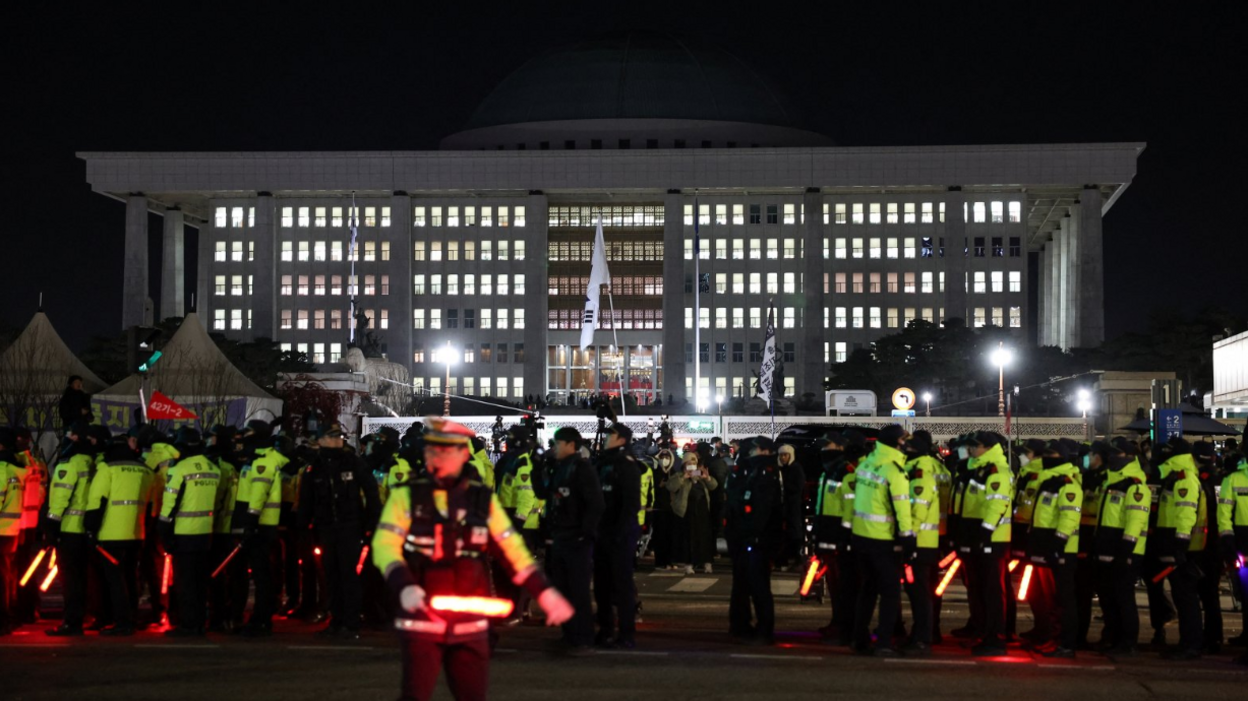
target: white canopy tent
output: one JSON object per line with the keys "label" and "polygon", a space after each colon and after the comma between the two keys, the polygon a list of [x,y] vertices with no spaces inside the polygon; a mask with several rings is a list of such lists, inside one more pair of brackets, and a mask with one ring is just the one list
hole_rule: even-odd
{"label": "white canopy tent", "polygon": [[136,422],[136,412],[140,407],[140,391],[145,401],[150,401],[153,392],[157,391],[196,414],[198,418],[184,423],[203,430],[220,423],[238,426],[253,418],[272,420],[281,414],[282,401],[265,392],[229,362],[207,333],[195,313],[186,316],[176,333],[162,349],[162,355],[147,374],[145,387],[144,377],[136,373],[99,393],[95,398],[100,410],[101,423],[115,431],[124,430]]}
{"label": "white canopy tent", "polygon": [[56,447],[52,431],[59,427],[58,404],[67,384],[68,378],[75,375],[82,378],[84,391],[91,394],[104,389],[106,384],[71,351],[56,331],[45,313],[39,311],[13,343],[0,354],[0,423],[27,426],[38,439],[42,433],[50,438],[39,442],[47,453],[49,441],[52,449]]}

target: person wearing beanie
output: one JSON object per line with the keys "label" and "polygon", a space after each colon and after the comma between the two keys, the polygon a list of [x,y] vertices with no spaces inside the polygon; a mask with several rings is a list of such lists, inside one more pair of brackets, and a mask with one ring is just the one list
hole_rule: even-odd
{"label": "person wearing beanie", "polygon": [[[891,641],[900,613],[902,567],[916,556],[916,538],[910,505],[910,487],[905,470],[905,429],[893,423],[880,430],[874,449],[858,467],[852,524],[853,546],[863,578],[858,600],[853,649],[859,654],[870,654],[880,657],[894,657],[899,654]],[[879,598],[879,623],[875,633],[876,645],[871,649],[868,625]]]}
{"label": "person wearing beanie", "polygon": [[182,427],[175,433],[174,444],[181,457],[168,471],[168,479],[160,515],[161,536],[167,550],[173,557],[173,570],[179,614],[177,627],[164,632],[169,637],[203,636],[206,631],[205,613],[207,602],[207,588],[211,571],[210,558],[215,512],[222,508],[225,494],[221,480],[221,469],[204,454],[204,444],[200,433],[192,427]]}
{"label": "person wearing beanie", "polygon": [[982,430],[966,441],[970,457],[967,468],[969,474],[968,485],[961,504],[962,527],[965,540],[961,544],[972,563],[968,577],[974,577],[972,609],[978,608],[983,611],[981,639],[971,650],[974,656],[1000,656],[1006,653],[1005,638],[1008,590],[1006,561],[1011,537],[1013,481],[1012,474],[1003,451],[999,434]]}
{"label": "person wearing beanie", "polygon": [[1079,470],[1070,463],[1059,444],[1041,454],[1042,470],[1036,478],[1035,506],[1029,528],[1030,561],[1034,569],[1035,587],[1030,598],[1036,622],[1035,633],[1032,637],[1034,649],[1046,657],[1073,658],[1078,644],[1079,623],[1075,576],[1079,549],[1080,517],[1083,496]]}
{"label": "person wearing beanie", "polygon": [[1194,555],[1203,549],[1203,533],[1197,534],[1204,498],[1190,442],[1175,436],[1167,444],[1169,455],[1158,469],[1161,493],[1158,505],[1158,522],[1153,534],[1157,544],[1159,560],[1169,571],[1168,578],[1179,620],[1179,645],[1163,654],[1168,658],[1182,661],[1201,658],[1204,642],[1204,634],[1199,589],[1201,572]]}
{"label": "person wearing beanie", "polygon": [[1092,552],[1095,556],[1097,588],[1105,625],[1101,640],[1111,657],[1130,657],[1136,654],[1140,626],[1135,587],[1144,561],[1149,525],[1151,493],[1146,476],[1138,460],[1138,450],[1132,444],[1119,442],[1097,457],[1096,469],[1104,471],[1104,486],[1094,528]]}
{"label": "person wearing beanie", "polygon": [[775,612],[771,584],[771,563],[782,543],[784,519],[780,470],[775,457],[776,444],[769,437],[757,436],[748,445],[748,457],[741,458],[729,474],[726,487],[726,523],[724,531],[732,561],[732,586],[729,610],[729,633],[747,644],[774,645]]}

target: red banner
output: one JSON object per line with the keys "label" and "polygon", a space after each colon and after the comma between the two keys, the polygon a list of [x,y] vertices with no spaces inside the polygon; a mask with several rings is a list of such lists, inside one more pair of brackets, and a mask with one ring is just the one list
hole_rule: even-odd
{"label": "red banner", "polygon": [[153,391],[147,410],[147,419],[152,420],[168,419],[177,420],[197,419],[197,416],[158,391]]}

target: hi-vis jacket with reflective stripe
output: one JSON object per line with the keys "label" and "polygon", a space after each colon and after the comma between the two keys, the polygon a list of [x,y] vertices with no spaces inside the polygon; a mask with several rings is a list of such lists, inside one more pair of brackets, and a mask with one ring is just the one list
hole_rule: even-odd
{"label": "hi-vis jacket with reflective stripe", "polygon": [[968,527],[979,526],[990,532],[992,544],[1009,543],[1011,539],[1013,481],[1007,460],[1000,445],[995,445],[978,457],[971,457],[969,463],[970,479],[962,504],[962,516]]}
{"label": "hi-vis jacket with reflective stripe", "polygon": [[1118,554],[1126,552],[1126,544],[1130,544],[1130,555],[1143,556],[1145,552],[1151,506],[1151,493],[1147,483],[1147,478],[1138,460],[1134,459],[1119,470],[1109,470],[1106,475],[1096,524],[1095,547],[1098,558],[1104,562],[1113,561]]}
{"label": "hi-vis jacket with reflective stripe", "polygon": [[222,508],[214,515],[214,534],[231,534],[239,476],[238,471],[232,463],[222,458],[217,458],[216,463],[221,473]]}
{"label": "hi-vis jacket with reflective stripe", "polygon": [[164,492],[168,475],[168,470],[180,457],[180,452],[173,446],[167,443],[155,443],[143,456],[144,463],[153,470],[154,474],[149,510],[152,515],[159,516],[162,509]]}
{"label": "hi-vis jacket with reflective stripe", "polygon": [[1083,496],[1079,470],[1068,462],[1052,468],[1040,471],[1032,483],[1035,487],[1035,502],[1032,514],[1030,549],[1033,560],[1045,558],[1055,552],[1074,555],[1079,551],[1079,533]]}
{"label": "hi-vis jacket with reflective stripe", "polygon": [[220,470],[211,460],[201,454],[183,459],[169,469],[160,518],[162,522],[174,522],[174,535],[211,535],[213,528],[213,517],[215,510],[219,509],[224,496]]}
{"label": "hi-vis jacket with reflective stripe", "polygon": [[91,473],[95,463],[91,455],[79,453],[60,463],[53,471],[48,514],[49,519],[60,523],[60,532],[70,534],[80,534],[84,532],[83,519],[88,501]]}
{"label": "hi-vis jacket with reflective stripe", "polygon": [[533,488],[533,466],[531,453],[525,453],[518,458],[512,488],[514,496],[515,512],[515,521],[525,530],[535,530],[539,528],[541,515],[545,505],[545,501],[537,498]]}
{"label": "hi-vis jacket with reflective stripe", "polygon": [[103,509],[103,517],[98,535],[100,541],[142,541],[145,537],[145,516],[154,475],[152,470],[140,462],[129,460],[100,463],[90,486],[87,510]]}
{"label": "hi-vis jacket with reflective stripe", "polygon": [[1224,478],[1221,484],[1218,496],[1217,520],[1219,536],[1237,536],[1237,547],[1248,550],[1248,459],[1242,459],[1237,470]]}
{"label": "hi-vis jacket with reflective stripe", "polygon": [[908,462],[907,467],[910,488],[912,521],[917,532],[917,548],[935,549],[939,547],[941,523],[944,511],[940,496],[938,481],[940,462],[929,455],[924,455]]}
{"label": "hi-vis jacket with reflective stripe", "polygon": [[880,541],[890,541],[900,537],[911,537],[915,536],[910,505],[910,487],[904,470],[905,456],[901,451],[877,442],[874,449],[857,467],[852,532],[854,536]]}
{"label": "hi-vis jacket with reflective stripe", "polygon": [[241,532],[249,522],[262,526],[277,526],[281,516],[282,486],[280,470],[290,460],[272,448],[257,449],[252,463],[244,467],[240,475],[235,505],[235,532]]}
{"label": "hi-vis jacket with reflective stripe", "polygon": [[1157,534],[1160,540],[1175,538],[1185,550],[1193,549],[1192,536],[1198,522],[1198,511],[1201,507],[1202,492],[1198,472],[1191,453],[1173,455],[1160,466],[1161,488],[1157,526]]}
{"label": "hi-vis jacket with reflective stripe", "polygon": [[15,537],[20,534],[23,510],[25,482],[27,469],[17,464],[17,458],[6,450],[4,455],[0,457],[0,536]]}

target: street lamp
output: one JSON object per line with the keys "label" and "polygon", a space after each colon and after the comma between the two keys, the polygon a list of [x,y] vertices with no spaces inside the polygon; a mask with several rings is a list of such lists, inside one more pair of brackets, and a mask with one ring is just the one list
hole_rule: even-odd
{"label": "street lamp", "polygon": [[1089,391],[1085,389],[1080,389],[1077,394],[1078,398],[1077,407],[1082,413],[1083,425],[1083,429],[1085,440],[1089,440],[1089,434],[1088,413],[1092,407],[1091,400],[1091,395]]}
{"label": "street lamp", "polygon": [[999,342],[998,348],[993,352],[991,357],[993,364],[997,366],[999,370],[999,391],[998,414],[1001,418],[1005,416],[1004,384],[1004,367],[1012,361],[1013,357],[1012,351],[1004,348],[1003,342]]}
{"label": "street lamp", "polygon": [[450,378],[450,370],[452,363],[452,357],[451,344],[448,340],[446,344],[442,359],[446,366],[446,371],[444,388],[444,401],[443,416],[449,416],[450,400],[449,384]]}
{"label": "street lamp", "polygon": [[924,392],[922,396],[925,402],[926,406],[925,417],[931,417],[930,408],[930,403],[933,395],[929,392]]}

